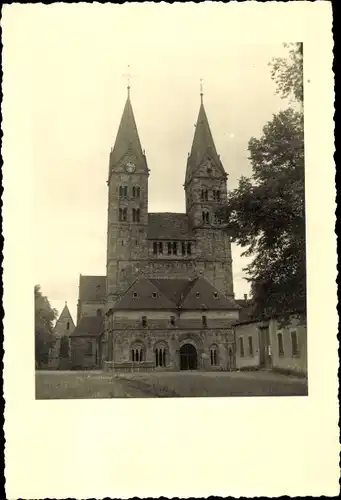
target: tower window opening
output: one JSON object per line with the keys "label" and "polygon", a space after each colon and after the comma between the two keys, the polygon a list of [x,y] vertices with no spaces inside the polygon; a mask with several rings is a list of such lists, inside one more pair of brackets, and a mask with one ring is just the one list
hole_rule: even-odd
{"label": "tower window opening", "polygon": [[156,298],[157,296],[156,292],[153,292],[152,295],[153,298]]}
{"label": "tower window opening", "polygon": [[201,193],[201,201],[204,201],[204,191],[202,188]]}
{"label": "tower window opening", "polygon": [[128,195],[128,190],[127,186],[124,186],[124,197],[127,197]]}
{"label": "tower window opening", "polygon": [[173,242],[173,254],[176,255],[177,255],[177,242]]}
{"label": "tower window opening", "polygon": [[137,298],[138,295],[136,291],[133,292],[133,297],[136,298]]}
{"label": "tower window opening", "polygon": [[66,327],[67,330],[71,329],[70,328],[70,324],[71,323],[67,322]]}
{"label": "tower window opening", "polygon": [[136,222],[136,210],[134,207],[132,210],[132,218],[133,222]]}
{"label": "tower window opening", "polygon": [[196,297],[199,298],[200,298],[200,293],[198,292],[196,292]]}
{"label": "tower window opening", "polygon": [[127,208],[124,208],[122,211],[123,221],[127,221]]}
{"label": "tower window opening", "polygon": [[157,254],[157,242],[153,242],[153,254]]}
{"label": "tower window opening", "polygon": [[140,198],[140,187],[136,187],[136,198]]}
{"label": "tower window opening", "polygon": [[190,255],[191,255],[191,244],[189,241],[187,244],[187,254]]}
{"label": "tower window opening", "polygon": [[132,195],[134,199],[136,196],[136,189],[134,185],[132,189]]}
{"label": "tower window opening", "polygon": [[159,242],[159,253],[162,254],[163,254],[163,242]]}
{"label": "tower window opening", "polygon": [[186,253],[186,246],[184,242],[182,242],[182,255],[185,255]]}
{"label": "tower window opening", "polygon": [[171,255],[172,251],[172,246],[171,242],[168,242],[168,255]]}
{"label": "tower window opening", "polygon": [[218,298],[218,293],[216,292],[214,292],[214,297],[217,298]]}
{"label": "tower window opening", "polygon": [[140,209],[138,209],[140,208],[136,209],[136,222],[140,222]]}
{"label": "tower window opening", "polygon": [[119,197],[123,197],[123,186],[119,186]]}
{"label": "tower window opening", "polygon": [[208,191],[206,188],[204,191],[204,200],[207,201],[208,201]]}

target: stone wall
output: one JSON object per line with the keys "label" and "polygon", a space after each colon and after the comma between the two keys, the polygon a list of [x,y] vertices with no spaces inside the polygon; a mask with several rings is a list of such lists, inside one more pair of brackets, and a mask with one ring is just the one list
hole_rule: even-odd
{"label": "stone wall", "polygon": [[71,367],[74,369],[92,369],[100,367],[99,350],[99,342],[97,338],[93,337],[71,337]]}
{"label": "stone wall", "polygon": [[[284,328],[280,325],[278,321],[272,321],[270,332],[270,336],[272,348],[272,362],[273,368],[280,371],[296,373],[306,375],[307,373],[307,329],[306,324],[300,322],[296,317],[292,319],[290,324]],[[292,346],[293,348],[291,334],[296,333],[298,344],[298,350],[297,354],[293,354]],[[278,334],[282,334],[283,344],[283,353],[279,352]]]}

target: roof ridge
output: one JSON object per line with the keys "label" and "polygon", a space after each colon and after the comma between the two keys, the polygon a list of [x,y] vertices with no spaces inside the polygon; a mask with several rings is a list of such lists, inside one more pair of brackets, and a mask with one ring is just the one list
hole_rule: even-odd
{"label": "roof ridge", "polygon": [[182,307],[181,306],[187,297],[190,292],[193,288],[196,282],[198,281],[199,277],[195,277],[194,279],[190,280],[190,281],[186,286],[187,289],[184,290],[185,293],[183,294],[178,303],[178,307]]}

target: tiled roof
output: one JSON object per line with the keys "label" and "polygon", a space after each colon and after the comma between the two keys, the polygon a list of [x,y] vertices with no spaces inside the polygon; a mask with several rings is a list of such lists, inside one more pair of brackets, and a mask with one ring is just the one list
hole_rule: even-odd
{"label": "tiled roof", "polygon": [[94,316],[92,317],[82,317],[80,321],[70,336],[74,337],[95,336],[99,336],[102,332],[104,325],[104,318],[101,316]]}
{"label": "tiled roof", "polygon": [[201,277],[193,279],[163,279],[143,278],[137,279],[118,302],[114,306],[115,310],[125,309],[144,310],[176,309],[179,308],[186,310],[235,310],[240,308],[233,299],[227,298],[205,279]]}
{"label": "tiled roof", "polygon": [[193,238],[192,233],[190,220],[187,214],[179,213],[170,213],[167,212],[163,213],[148,213],[148,239],[165,239],[169,240],[176,239],[184,240]]}
{"label": "tiled roof", "polygon": [[244,300],[246,299],[236,299],[236,303],[240,306],[239,319],[239,321],[245,321],[252,320],[253,318],[255,307],[252,300],[250,299]]}
{"label": "tiled roof", "polygon": [[79,300],[92,302],[101,301],[105,300],[106,296],[106,276],[86,276],[80,275],[79,288]]}

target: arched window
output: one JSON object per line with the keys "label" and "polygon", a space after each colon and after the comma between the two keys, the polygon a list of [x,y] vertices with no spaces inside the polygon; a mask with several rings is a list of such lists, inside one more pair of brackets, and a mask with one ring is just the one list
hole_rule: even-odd
{"label": "arched window", "polygon": [[209,222],[209,212],[204,212],[204,223],[208,224]]}
{"label": "arched window", "polygon": [[134,223],[136,220],[136,210],[134,207],[132,210],[132,219]]}
{"label": "arched window", "polygon": [[120,209],[120,220],[122,221],[126,221],[127,219],[127,208],[122,208],[124,209]]}
{"label": "arched window", "polygon": [[177,253],[177,242],[173,242],[173,254],[176,255]]}
{"label": "arched window", "polygon": [[166,349],[164,346],[160,346],[155,349],[155,363],[156,367],[166,367]]}
{"label": "arched window", "polygon": [[157,242],[153,242],[153,254],[157,254]]}
{"label": "arched window", "polygon": [[205,223],[206,219],[205,213],[203,210],[202,215],[202,222]]}
{"label": "arched window", "polygon": [[140,208],[136,209],[136,222],[140,222],[140,209],[138,209]]}
{"label": "arched window", "polygon": [[131,361],[138,363],[144,361],[144,349],[143,345],[138,344],[138,345],[133,346],[131,350]]}
{"label": "arched window", "polygon": [[136,198],[140,198],[140,187],[136,187]]}
{"label": "arched window", "polygon": [[204,200],[207,201],[208,201],[208,191],[209,190],[205,189],[204,194]]}
{"label": "arched window", "polygon": [[124,186],[124,197],[127,197],[128,195],[128,190],[127,186]]}
{"label": "arched window", "polygon": [[171,242],[168,242],[167,247],[168,245],[168,255],[171,255],[172,251],[172,246]]}
{"label": "arched window", "polygon": [[202,188],[201,193],[201,201],[204,201],[204,191]]}
{"label": "arched window", "polygon": [[186,251],[185,241],[184,243],[183,241],[181,245],[182,247],[182,255],[185,255]]}
{"label": "arched window", "polygon": [[67,322],[66,327],[67,330],[71,329],[70,328],[70,324],[71,323]]}
{"label": "arched window", "polygon": [[132,195],[134,199],[136,196],[136,189],[134,185],[132,189]]}
{"label": "arched window", "polygon": [[123,186],[119,186],[119,197],[123,197]]}
{"label": "arched window", "polygon": [[210,348],[210,355],[211,365],[213,366],[217,366],[218,364],[218,349],[215,345]]}
{"label": "arched window", "polygon": [[163,242],[159,242],[159,253],[162,254],[163,252]]}
{"label": "arched window", "polygon": [[187,252],[190,256],[191,254],[191,244],[189,241],[187,244]]}

